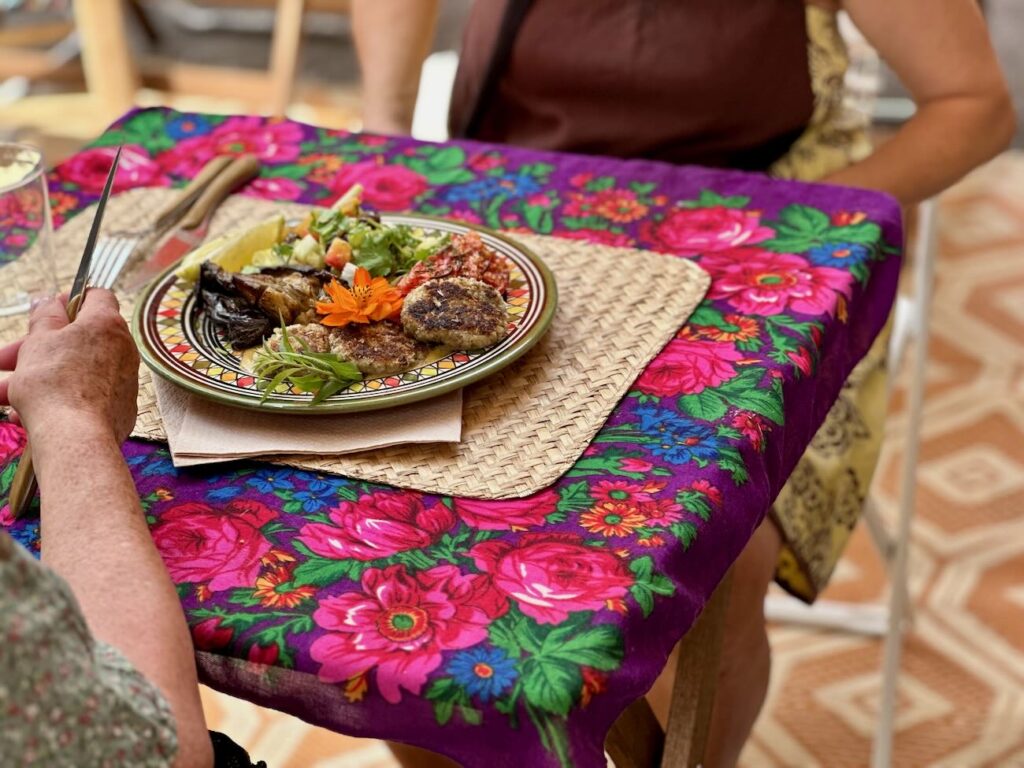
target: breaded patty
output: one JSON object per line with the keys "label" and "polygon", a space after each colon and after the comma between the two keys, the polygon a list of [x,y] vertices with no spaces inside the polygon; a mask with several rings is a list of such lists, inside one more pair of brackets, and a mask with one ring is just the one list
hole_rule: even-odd
{"label": "breaded patty", "polygon": [[430,346],[407,336],[397,324],[388,321],[366,324],[350,324],[344,327],[329,329],[331,351],[340,358],[354,363],[361,372],[369,376],[380,376],[406,371],[418,365],[430,350]]}
{"label": "breaded patty", "polygon": [[[330,337],[328,329],[319,323],[309,323],[307,324],[295,324],[287,326],[288,335],[293,349],[319,353],[325,353],[330,352]],[[279,327],[273,333],[269,341],[270,348],[276,351],[280,349],[282,335]]]}
{"label": "breaded patty", "polygon": [[422,342],[438,342],[456,349],[479,349],[495,344],[507,335],[507,307],[499,292],[491,286],[477,280],[463,277],[428,280],[408,294],[403,304],[401,319],[406,333]]}

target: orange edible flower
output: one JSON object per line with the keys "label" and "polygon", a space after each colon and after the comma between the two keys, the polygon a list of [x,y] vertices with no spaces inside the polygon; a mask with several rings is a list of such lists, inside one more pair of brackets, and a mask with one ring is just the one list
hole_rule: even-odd
{"label": "orange edible flower", "polygon": [[351,323],[366,323],[383,320],[397,314],[401,308],[403,299],[399,291],[383,277],[371,278],[366,268],[358,267],[351,290],[335,280],[325,287],[331,301],[317,301],[316,311],[323,316],[321,323],[328,326],[342,327]]}

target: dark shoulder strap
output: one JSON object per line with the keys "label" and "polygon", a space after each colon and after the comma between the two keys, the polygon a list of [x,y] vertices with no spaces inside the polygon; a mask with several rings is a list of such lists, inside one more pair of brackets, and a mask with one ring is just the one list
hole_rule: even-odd
{"label": "dark shoulder strap", "polygon": [[470,137],[475,135],[488,108],[510,58],[520,28],[533,0],[508,0],[494,48],[472,108],[467,110],[464,125],[452,126],[452,135],[460,137]]}

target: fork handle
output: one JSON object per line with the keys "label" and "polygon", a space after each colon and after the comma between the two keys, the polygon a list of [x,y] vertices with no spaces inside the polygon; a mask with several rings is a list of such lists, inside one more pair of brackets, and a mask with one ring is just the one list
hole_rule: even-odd
{"label": "fork handle", "polygon": [[[38,485],[35,473],[30,443],[26,442],[23,452],[11,484],[9,494],[9,509],[15,520],[21,517],[27,512],[38,489]],[[69,322],[74,321],[84,300],[85,290],[69,299],[66,309]]]}

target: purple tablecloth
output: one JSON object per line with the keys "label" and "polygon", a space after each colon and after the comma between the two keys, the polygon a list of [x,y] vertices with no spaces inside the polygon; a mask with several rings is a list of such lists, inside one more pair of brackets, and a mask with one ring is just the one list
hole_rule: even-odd
{"label": "purple tablecloth", "polygon": [[[899,207],[887,196],[856,190],[771,180],[760,175],[530,151],[466,142],[438,144],[325,130],[288,121],[144,110],[130,113],[85,150],[55,168],[49,185],[58,224],[96,200],[115,144],[127,145],[115,189],[181,184],[216,153],[255,152],[265,166],[245,195],[325,204],[359,180],[371,208],[425,212],[504,228],[663,251],[698,260],[714,277],[708,300],[643,374],[575,467],[553,487],[524,501],[489,502],[444,498],[256,463],[176,472],[164,447],[132,440],[125,448],[155,540],[177,585],[196,645],[203,679],[219,689],[349,734],[402,740],[442,752],[470,766],[603,766],[603,735],[622,710],[646,691],[762,518],[851,372],[884,324],[895,296],[901,240]],[[0,500],[5,499],[23,439],[19,428],[0,423]],[[25,239],[16,214],[0,212],[0,257]],[[5,505],[0,521],[21,543],[38,550],[38,523],[11,520]]]}

